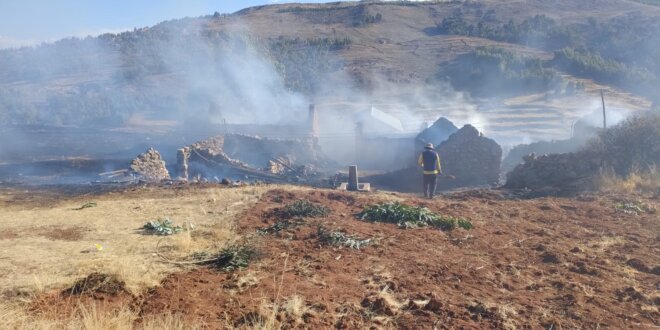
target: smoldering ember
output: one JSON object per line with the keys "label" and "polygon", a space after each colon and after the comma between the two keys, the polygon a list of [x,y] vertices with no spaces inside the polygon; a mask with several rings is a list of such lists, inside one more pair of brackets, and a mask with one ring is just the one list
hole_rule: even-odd
{"label": "smoldering ember", "polygon": [[[71,0],[58,2],[17,1],[0,9],[0,329],[44,329],[655,329],[659,328],[660,139],[660,3],[656,0],[377,1],[252,1],[254,8],[239,1],[173,1],[159,2],[115,0],[104,3]],[[84,37],[79,31],[114,31]]]}

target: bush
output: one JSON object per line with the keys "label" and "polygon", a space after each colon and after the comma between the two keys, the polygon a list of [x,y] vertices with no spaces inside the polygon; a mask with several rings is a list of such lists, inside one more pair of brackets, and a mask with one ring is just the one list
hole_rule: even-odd
{"label": "bush", "polygon": [[281,212],[282,216],[287,218],[300,217],[323,217],[330,213],[330,209],[325,206],[318,204],[316,204],[304,199],[300,199],[286,205]]}
{"label": "bush", "polygon": [[405,229],[431,226],[444,230],[452,230],[458,227],[465,229],[472,229],[473,225],[466,219],[449,216],[441,216],[432,212],[428,208],[409,206],[396,202],[394,203],[387,203],[368,206],[356,216],[358,219],[367,221],[376,222],[395,223],[401,228]]}
{"label": "bush", "polygon": [[597,154],[602,161],[603,168],[613,170],[616,175],[626,178],[634,174],[654,173],[657,177],[657,167],[660,160],[660,118],[659,112],[647,112],[641,115],[636,115],[600,133],[598,137],[590,141],[585,150]]}

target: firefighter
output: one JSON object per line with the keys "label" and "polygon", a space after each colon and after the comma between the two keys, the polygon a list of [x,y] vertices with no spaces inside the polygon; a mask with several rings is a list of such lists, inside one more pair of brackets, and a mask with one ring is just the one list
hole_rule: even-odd
{"label": "firefighter", "polygon": [[418,161],[419,165],[423,168],[423,177],[424,197],[431,199],[434,197],[436,188],[438,175],[442,174],[440,158],[437,152],[435,151],[432,143],[428,143],[425,147],[425,149],[420,155]]}

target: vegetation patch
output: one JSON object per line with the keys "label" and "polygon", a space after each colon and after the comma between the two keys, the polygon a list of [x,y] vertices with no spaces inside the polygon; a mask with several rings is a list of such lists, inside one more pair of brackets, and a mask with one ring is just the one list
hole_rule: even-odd
{"label": "vegetation patch", "polygon": [[536,57],[519,55],[501,48],[491,47],[478,47],[475,51],[458,57],[454,64],[442,71],[439,75],[449,77],[453,86],[458,89],[467,90],[474,94],[484,96],[528,93],[529,92],[538,92],[563,87],[563,80],[556,70],[545,67],[543,61]]}
{"label": "vegetation patch", "polygon": [[614,205],[615,210],[629,215],[638,215],[642,213],[653,212],[652,208],[645,204],[640,202],[619,202]]}
{"label": "vegetation patch", "polygon": [[367,206],[364,210],[357,214],[357,218],[361,220],[375,222],[395,223],[401,228],[405,229],[431,226],[444,230],[452,230],[458,227],[465,229],[473,229],[472,223],[466,219],[449,216],[442,216],[432,212],[428,208],[411,206],[405,205],[397,202],[393,202]]}
{"label": "vegetation patch", "polygon": [[296,218],[292,219],[281,219],[272,225],[267,227],[263,228],[257,230],[258,234],[263,235],[279,233],[280,231],[298,227],[304,224],[305,222],[303,218]]}
{"label": "vegetation patch", "polygon": [[333,231],[326,228],[322,226],[319,226],[317,232],[317,236],[319,240],[322,244],[341,247],[346,247],[352,249],[360,249],[373,243],[373,239],[364,239],[356,236],[350,235],[340,231]]}
{"label": "vegetation patch", "polygon": [[75,282],[73,286],[64,292],[68,294],[77,295],[95,293],[103,293],[112,295],[116,295],[125,290],[125,282],[121,280],[116,275],[112,275],[95,272],[86,277]]}
{"label": "vegetation patch", "polygon": [[245,243],[243,244],[237,244],[228,246],[221,250],[214,259],[210,263],[212,267],[226,272],[230,272],[247,267],[250,263],[258,258],[259,254],[256,248],[250,244]]}
{"label": "vegetation patch", "polygon": [[322,217],[327,215],[330,213],[330,209],[324,205],[313,203],[308,200],[303,199],[299,199],[289,204],[285,205],[283,209],[278,214],[285,218],[304,217]]}
{"label": "vegetation patch", "polygon": [[158,220],[154,221],[151,221],[144,225],[143,228],[144,233],[148,234],[157,235],[171,235],[179,233],[183,231],[183,228],[180,226],[172,224],[174,223],[168,218]]}

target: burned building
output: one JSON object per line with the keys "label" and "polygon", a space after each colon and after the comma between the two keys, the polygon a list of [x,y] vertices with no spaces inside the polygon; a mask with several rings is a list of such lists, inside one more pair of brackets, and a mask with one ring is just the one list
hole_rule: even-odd
{"label": "burned building", "polygon": [[[444,175],[440,177],[438,186],[439,190],[463,187],[470,187],[494,184],[499,182],[502,152],[501,148],[494,140],[484,137],[477,129],[470,125],[466,125],[453,134],[445,141],[435,148],[440,155]],[[379,175],[368,176],[363,180],[379,188],[405,192],[421,192],[422,186],[422,169],[416,164],[399,170]]]}
{"label": "burned building", "polygon": [[195,177],[212,178],[252,176],[266,178],[268,174],[280,175],[292,172],[297,175],[310,175],[313,167],[322,167],[329,162],[312,139],[271,139],[240,134],[224,134],[178,149],[176,170],[177,176],[183,179],[187,179]]}

